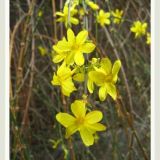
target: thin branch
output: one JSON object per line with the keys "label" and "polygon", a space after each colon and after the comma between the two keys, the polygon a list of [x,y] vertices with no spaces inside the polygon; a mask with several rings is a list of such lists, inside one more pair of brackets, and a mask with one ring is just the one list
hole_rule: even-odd
{"label": "thin branch", "polygon": [[32,25],[32,51],[31,60],[30,64],[31,68],[30,76],[29,87],[28,95],[26,104],[23,118],[22,123],[21,133],[22,133],[24,128],[27,124],[28,113],[29,109],[30,102],[32,93],[32,89],[34,76],[34,72],[35,58],[35,42],[34,29],[35,25],[34,27],[35,22],[33,21],[35,21],[34,18],[34,12],[36,1],[37,0],[34,0],[32,4],[32,15],[31,19]]}

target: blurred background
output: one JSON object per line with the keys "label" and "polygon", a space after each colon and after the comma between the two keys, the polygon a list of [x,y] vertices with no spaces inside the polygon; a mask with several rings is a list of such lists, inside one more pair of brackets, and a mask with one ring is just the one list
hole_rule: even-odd
{"label": "blurred background", "polygon": [[[59,125],[54,116],[62,110],[64,103],[60,92],[60,88],[51,85],[53,74],[56,70],[56,66],[52,61],[52,46],[66,34],[66,29],[63,23],[57,23],[55,15],[56,11],[62,11],[65,1],[63,0],[10,0],[10,69],[11,73],[10,80],[10,146],[11,160],[56,160],[71,159],[68,142],[64,137],[65,132],[64,128]],[[120,73],[117,86],[119,97],[115,103],[109,96],[104,102],[100,102],[96,92],[93,96],[88,93],[87,100],[97,109],[102,111],[104,115],[103,123],[107,125],[107,130],[98,134],[95,144],[88,148],[84,146],[78,133],[72,136],[72,144],[76,160],[150,160],[150,46],[146,44],[146,39],[143,37],[135,40],[134,34],[129,31],[134,21],[139,20],[148,23],[148,32],[150,28],[150,0],[97,0],[95,1],[104,11],[109,11],[117,9],[123,10],[123,16],[124,20],[120,25],[111,24],[104,29],[96,23],[93,11],[88,7],[86,17],[88,21],[87,24],[89,32],[89,37],[97,46],[96,50],[89,58],[93,57],[98,54],[109,57],[114,62],[117,58],[117,54],[121,61],[123,66]],[[71,97],[64,99],[68,108],[75,99],[81,99],[84,92],[84,86],[76,84],[79,88]],[[82,29],[83,22],[78,25],[72,27],[77,34]]]}

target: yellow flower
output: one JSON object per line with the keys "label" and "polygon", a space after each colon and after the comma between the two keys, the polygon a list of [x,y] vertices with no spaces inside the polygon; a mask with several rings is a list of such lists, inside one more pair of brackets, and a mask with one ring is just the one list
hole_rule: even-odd
{"label": "yellow flower", "polygon": [[135,38],[138,38],[146,34],[147,24],[148,23],[143,23],[139,21],[135,21],[137,22],[134,22],[130,30],[131,32],[135,33]]}
{"label": "yellow flower", "polygon": [[94,137],[93,135],[98,131],[102,131],[106,130],[106,128],[103,124],[99,123],[98,122],[102,120],[103,117],[102,112],[96,110],[91,112],[87,113],[86,112],[85,102],[82,100],[75,100],[74,103],[71,104],[71,110],[74,116],[71,115],[67,113],[63,113],[61,112],[56,115],[56,118],[58,122],[66,128],[66,133],[65,137],[68,138],[73,134],[78,131],[80,132],[80,135],[84,144],[87,146],[93,145],[94,141]]}
{"label": "yellow flower", "polygon": [[[120,69],[121,65],[121,61],[119,60],[115,61],[115,62],[112,67],[112,65],[111,61],[107,58],[103,58],[101,61],[101,67],[99,68],[95,67],[95,71],[93,71],[89,72],[89,77],[96,85],[100,87],[99,90],[99,97],[101,101],[104,101],[106,98],[107,94],[108,94],[115,100],[117,97],[116,87],[115,84],[117,81],[118,77],[118,73]],[[92,92],[89,93],[91,93],[94,91],[91,89]]]}
{"label": "yellow flower", "polygon": [[43,12],[44,11],[40,10],[38,12],[38,17],[42,17],[43,16]]}
{"label": "yellow flower", "polygon": [[86,0],[86,4],[91,8],[94,10],[98,10],[99,8],[99,7],[96,3],[92,2],[94,1]]}
{"label": "yellow flower", "polygon": [[150,45],[151,43],[151,36],[149,32],[148,31],[147,36],[146,44]]}
{"label": "yellow flower", "polygon": [[100,10],[97,16],[97,22],[103,27],[105,25],[109,25],[111,23],[110,20],[110,13],[109,12],[105,12],[102,10]]}
{"label": "yellow flower", "polygon": [[57,85],[61,86],[61,90],[64,95],[69,96],[70,96],[71,93],[76,90],[76,89],[73,82],[72,81],[72,75],[74,72],[74,70],[70,71],[72,70],[68,67],[67,68],[65,63],[64,63],[58,68],[57,73],[56,75],[54,72],[53,78],[52,82],[51,80],[52,85]]}
{"label": "yellow flower", "polygon": [[[91,71],[95,71],[95,67],[99,67],[100,63],[99,65],[99,60],[101,59],[98,58],[92,58],[92,60],[90,62],[91,64],[88,69],[88,73]],[[93,93],[94,88],[94,84],[92,79],[88,76],[87,77],[87,87],[90,93]]]}
{"label": "yellow flower", "polygon": [[47,53],[47,49],[41,46],[38,46],[38,50],[40,51],[41,56],[45,56]]}
{"label": "yellow flower", "polygon": [[123,10],[116,9],[116,10],[111,12],[114,18],[113,21],[113,23],[118,24],[121,22],[123,13]]}
{"label": "yellow flower", "polygon": [[73,80],[77,81],[78,82],[83,82],[85,79],[85,70],[84,66],[79,66],[81,67],[77,66],[76,65],[75,70],[76,70],[74,76],[73,75]]}
{"label": "yellow flower", "polygon": [[83,54],[84,53],[89,54],[87,53],[91,53],[95,48],[95,45],[91,42],[87,41],[88,35],[88,31],[86,30],[82,30],[84,31],[79,32],[77,36],[75,36],[74,32],[70,29],[68,29],[67,32],[67,40],[64,38],[55,45],[53,47],[56,53],[54,57],[53,56],[53,61],[54,63],[58,63],[64,60],[67,65],[70,65],[74,63],[74,62],[79,66],[83,65],[85,60]]}
{"label": "yellow flower", "polygon": [[76,10],[78,9],[73,8],[76,6],[72,6],[70,10],[70,19],[67,18],[69,18],[68,15],[68,7],[66,4],[63,9],[63,12],[56,12],[56,15],[59,16],[60,16],[57,20],[57,22],[64,22],[66,27],[68,26],[68,20],[70,20],[70,23],[75,25],[79,24],[79,20],[73,16],[76,15],[78,11]]}
{"label": "yellow flower", "polygon": [[85,10],[81,7],[79,10],[79,14],[81,18],[85,15]]}

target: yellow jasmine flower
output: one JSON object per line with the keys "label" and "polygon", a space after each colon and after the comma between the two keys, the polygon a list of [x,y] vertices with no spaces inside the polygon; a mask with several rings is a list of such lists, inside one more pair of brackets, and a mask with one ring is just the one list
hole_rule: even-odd
{"label": "yellow jasmine flower", "polygon": [[[107,58],[103,58],[101,61],[101,67],[99,68],[95,67],[95,71],[93,71],[89,72],[88,76],[96,85],[100,87],[99,90],[99,97],[101,101],[104,101],[106,98],[107,94],[108,94],[115,100],[117,97],[116,87],[115,84],[117,81],[118,77],[118,73],[120,69],[121,65],[121,61],[119,60],[115,61],[115,62],[112,67],[112,65],[111,61]],[[94,91],[92,90],[90,91],[92,91],[91,93]]]}
{"label": "yellow jasmine flower", "polygon": [[110,13],[109,12],[105,12],[102,10],[100,10],[97,16],[97,18],[96,18],[98,23],[103,27],[105,25],[109,25],[111,23],[110,20]]}
{"label": "yellow jasmine flower", "polygon": [[75,62],[78,66],[82,66],[83,65],[85,60],[83,54],[84,53],[88,54],[92,52],[95,48],[95,45],[91,42],[87,41],[88,35],[88,31],[86,30],[82,30],[84,31],[79,32],[77,36],[75,36],[74,32],[70,29],[68,29],[67,32],[67,40],[64,38],[55,45],[54,44],[53,48],[56,53],[54,57],[53,56],[53,61],[54,63],[58,63],[64,60],[67,65],[70,65],[74,63]]}
{"label": "yellow jasmine flower", "polygon": [[72,70],[68,67],[67,68],[65,63],[64,63],[58,68],[57,73],[56,75],[54,72],[53,78],[52,82],[51,80],[52,85],[57,85],[61,86],[61,90],[64,95],[66,96],[70,96],[71,93],[76,90],[76,89],[73,82],[72,81],[72,75],[74,72],[74,70],[70,71]]}
{"label": "yellow jasmine flower", "polygon": [[[79,20],[73,16],[76,15],[78,13],[77,9],[73,8],[76,6],[72,6],[70,9],[70,17],[69,17],[68,16],[68,7],[66,4],[63,9],[63,12],[56,12],[56,15],[59,16],[60,16],[57,20],[57,22],[64,22],[66,27],[68,26],[68,20],[70,21],[70,23],[75,25],[79,24]],[[69,18],[71,18],[69,19],[67,18]]]}
{"label": "yellow jasmine flower", "polygon": [[77,81],[78,82],[83,82],[85,78],[85,70],[84,66],[79,66],[81,67],[77,66],[76,65],[75,70],[76,70],[74,76],[73,75],[73,80]]}
{"label": "yellow jasmine flower", "polygon": [[[88,70],[88,74],[91,70],[92,71],[96,70],[93,68],[99,66],[99,58],[92,58],[92,60],[90,62],[91,64]],[[92,79],[88,76],[87,77],[87,87],[90,93],[93,93],[94,88],[94,84]]]}
{"label": "yellow jasmine flower", "polygon": [[111,12],[114,18],[113,21],[113,23],[118,24],[121,22],[123,13],[123,10],[116,9],[116,10]]}
{"label": "yellow jasmine flower", "polygon": [[87,111],[85,105],[86,103],[82,100],[75,100],[71,105],[71,110],[74,116],[71,115],[67,113],[63,113],[61,112],[56,115],[56,118],[58,122],[66,128],[66,133],[65,137],[68,138],[73,134],[78,131],[80,132],[80,135],[84,144],[87,146],[93,145],[94,141],[94,137],[93,135],[98,131],[102,131],[106,130],[106,128],[103,124],[99,123],[98,122],[102,120],[103,117],[102,112],[96,110],[88,113],[85,112]]}
{"label": "yellow jasmine flower", "polygon": [[85,12],[83,8],[81,7],[79,10],[79,14],[81,18],[85,15]]}
{"label": "yellow jasmine flower", "polygon": [[143,23],[139,21],[135,21],[137,22],[134,22],[130,30],[131,32],[135,33],[135,38],[140,38],[138,37],[142,36],[146,34],[147,24],[148,23]]}
{"label": "yellow jasmine flower", "polygon": [[86,4],[91,8],[94,10],[98,10],[99,8],[99,7],[96,3],[92,2],[94,1],[86,0]]}
{"label": "yellow jasmine flower", "polygon": [[41,55],[41,56],[45,56],[47,53],[47,49],[41,46],[38,46],[38,49]]}
{"label": "yellow jasmine flower", "polygon": [[78,0],[73,0],[73,5],[76,5],[74,6],[79,5],[80,1]]}
{"label": "yellow jasmine flower", "polygon": [[42,17],[43,16],[43,12],[44,11],[40,10],[38,12],[38,17]]}
{"label": "yellow jasmine flower", "polygon": [[149,32],[148,31],[147,36],[146,44],[150,45],[151,43],[151,36]]}
{"label": "yellow jasmine flower", "polygon": [[78,82],[83,82],[85,78],[85,77],[84,73],[78,73],[73,76],[73,80],[77,81]]}

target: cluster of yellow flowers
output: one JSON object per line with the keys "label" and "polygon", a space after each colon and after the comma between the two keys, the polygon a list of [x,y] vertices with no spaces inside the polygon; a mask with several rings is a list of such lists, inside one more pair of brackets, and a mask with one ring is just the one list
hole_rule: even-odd
{"label": "cluster of yellow flowers", "polygon": [[135,38],[139,38],[143,36],[146,36],[146,43],[149,45],[151,42],[151,37],[149,32],[147,32],[147,30],[148,24],[144,22],[144,23],[138,20],[139,21],[135,21],[130,29],[131,32],[135,33]]}
{"label": "cluster of yellow flowers", "polygon": [[[123,11],[118,9],[117,9],[114,11],[106,12],[99,7],[98,4],[97,4],[90,0],[85,0],[85,5],[90,7],[92,10],[96,11],[100,9],[96,17],[97,24],[98,23],[103,27],[105,25],[109,25],[111,23],[111,19],[113,19],[113,23],[116,24],[118,24],[122,22]],[[64,22],[64,23],[67,29],[68,26],[69,21],[70,23],[75,25],[79,24],[79,20],[75,17],[78,13],[78,10],[75,8],[81,4],[80,1],[75,0],[69,10],[68,3],[66,3],[63,9],[63,12],[56,12],[56,15],[60,17],[57,20],[57,22]],[[83,8],[81,7],[79,10],[80,17],[85,15],[85,12]]]}
{"label": "cluster of yellow flowers", "polygon": [[[92,60],[88,62],[88,65],[85,64],[85,59],[84,55],[92,53],[96,47],[94,43],[88,39],[88,30],[82,30],[76,35],[70,27],[67,31],[67,37],[64,37],[53,46],[53,62],[57,64],[57,63],[61,63],[57,70],[54,74],[51,83],[55,86],[60,86],[62,94],[66,96],[70,96],[72,92],[77,90],[75,86],[74,81],[82,82],[87,81],[87,86],[89,93],[93,93],[94,89],[94,85],[99,87],[99,100],[104,101],[106,97],[108,93],[115,101],[117,96],[116,86],[115,85],[117,81],[118,77],[118,73],[120,69],[121,65],[120,59],[118,60],[112,65],[111,61],[107,57],[100,60],[99,58],[92,58]],[[66,138],[67,138],[77,131],[79,131],[82,139],[86,146],[92,145],[94,141],[93,135],[98,131],[102,131],[107,128],[98,122],[103,118],[101,111],[92,111],[86,114],[87,109],[83,100],[77,100],[71,105],[71,109],[75,117],[72,116],[66,113],[58,113],[56,118],[66,129]]]}
{"label": "cluster of yellow flowers", "polygon": [[114,10],[116,11],[105,12],[105,11],[101,9],[98,14],[96,18],[97,22],[103,27],[106,25],[110,25],[111,23],[111,19],[113,19],[113,23],[116,24],[118,24],[122,22],[123,11],[118,9]]}
{"label": "cluster of yellow flowers", "polygon": [[[71,27],[72,24],[76,25],[80,23],[79,19],[75,17],[78,13],[76,7],[82,3],[80,0],[73,0],[71,5],[69,0],[65,5],[62,12],[56,12],[57,17],[57,22],[63,22],[67,28],[66,37],[65,36],[54,45],[53,46],[53,54],[52,60],[55,64],[59,64],[57,71],[53,74],[53,78],[51,82],[53,86],[60,86],[62,94],[69,97],[73,91],[77,91],[77,87],[74,82],[75,81],[85,84],[88,91],[91,95],[95,91],[98,86],[99,89],[98,94],[100,101],[104,101],[107,97],[107,95],[111,96],[113,100],[117,100],[117,94],[116,83],[118,79],[118,74],[121,67],[121,61],[117,60],[112,64],[111,60],[107,57],[101,58],[103,59],[93,57],[90,61],[89,55],[95,50],[96,46],[88,37],[88,31],[84,29],[77,34],[75,34]],[[86,107],[88,103],[84,100],[75,100],[71,105],[71,110],[74,116],[67,113],[60,112],[56,116],[57,121],[63,125],[66,129],[66,133],[65,137],[68,138],[73,134],[79,130],[83,143],[87,146],[93,145],[94,141],[95,141],[94,137],[97,131],[103,131],[107,128],[98,121],[102,120],[103,116],[101,111],[89,111]],[[100,8],[97,4],[90,0],[85,0],[85,5],[95,11],[96,11],[96,20],[98,24],[103,27],[112,23],[116,24],[120,24],[123,20],[123,10],[116,9],[115,11],[106,12]],[[150,44],[150,35],[147,31],[147,23],[143,23],[139,21],[136,21],[131,28],[131,32],[135,33],[135,38],[141,37],[146,34],[147,38],[146,44]],[[79,10],[80,15],[84,16],[86,11],[81,7]],[[45,56],[46,50],[40,47],[39,46],[40,53]],[[87,55],[87,58],[84,57]]]}
{"label": "cluster of yellow flowers", "polygon": [[90,93],[93,93],[94,88],[94,84],[100,87],[99,93],[99,97],[101,101],[104,101],[107,95],[107,92],[115,101],[116,97],[116,89],[115,84],[117,80],[117,75],[121,66],[121,62],[118,60],[115,62],[113,66],[109,58],[104,58],[99,62],[97,58],[93,58],[92,62],[89,67],[86,67],[85,72],[83,68],[85,68],[84,62],[85,62],[84,54],[89,54],[94,51],[95,47],[95,44],[88,40],[88,31],[86,30],[79,32],[76,37],[74,33],[70,27],[67,31],[67,40],[65,37],[56,44],[53,47],[54,54],[53,57],[53,61],[54,63],[58,63],[62,62],[62,64],[54,74],[52,82],[53,85],[57,85],[61,86],[61,90],[64,95],[69,97],[71,93],[76,90],[75,86],[73,82],[73,79],[77,81],[82,82],[86,79],[84,79],[84,74],[87,73],[87,86]]}

